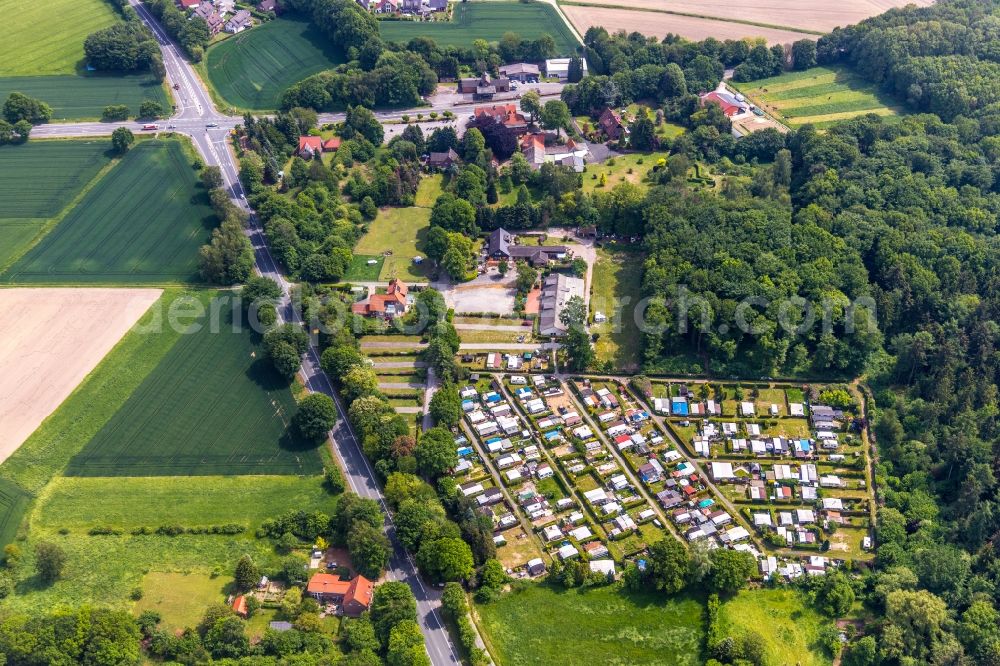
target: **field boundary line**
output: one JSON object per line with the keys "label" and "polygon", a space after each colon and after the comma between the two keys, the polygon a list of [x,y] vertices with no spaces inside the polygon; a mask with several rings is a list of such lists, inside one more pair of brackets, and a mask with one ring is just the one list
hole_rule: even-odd
{"label": "field boundary line", "polygon": [[742,19],[732,19],[695,13],[645,7],[629,7],[607,3],[599,3],[581,2],[573,0],[553,0],[562,5],[585,7],[590,7],[628,11],[664,14],[709,20],[725,23],[733,23],[765,28],[782,30],[820,36],[827,34],[823,31]]}
{"label": "field boundary line", "polygon": [[79,205],[83,198],[122,161],[121,155],[113,158],[108,164],[101,168],[89,182],[84,185],[74,198],[69,201],[54,217],[50,218],[43,224],[41,229],[29,244],[23,248],[21,252],[10,257],[5,264],[0,265],[0,274],[4,273],[14,265],[36,246],[64,220],[69,213]]}

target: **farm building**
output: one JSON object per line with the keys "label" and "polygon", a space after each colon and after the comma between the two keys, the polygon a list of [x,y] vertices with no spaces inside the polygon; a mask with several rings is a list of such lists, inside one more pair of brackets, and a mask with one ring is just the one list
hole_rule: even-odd
{"label": "farm building", "polygon": [[491,233],[487,242],[487,253],[491,258],[501,260],[523,260],[536,267],[546,266],[551,262],[566,256],[568,249],[564,246],[543,246],[515,245],[516,236],[500,227]]}
{"label": "farm building", "polygon": [[714,103],[720,106],[723,112],[726,116],[731,118],[740,115],[749,111],[749,105],[744,101],[738,100],[736,96],[729,92],[724,90],[716,90],[700,96],[700,105],[704,106],[710,103]]}
{"label": "farm building", "polygon": [[355,617],[368,610],[371,602],[374,584],[363,576],[359,575],[349,581],[344,580],[332,574],[316,573],[309,581],[306,592],[321,603],[336,603],[341,604],[344,614]]}
{"label": "farm building", "polygon": [[503,77],[521,82],[526,82],[532,80],[537,80],[540,76],[540,70],[537,65],[528,63],[514,63],[499,67],[499,74]]}
{"label": "farm building", "polygon": [[569,331],[566,325],[561,321],[560,316],[568,301],[575,296],[585,299],[585,284],[583,279],[559,273],[553,273],[546,278],[543,284],[539,333],[544,336],[563,336]]}
{"label": "farm building", "polygon": [[[547,76],[559,78],[562,81],[568,80],[571,58],[557,58],[555,59],[549,59],[545,61],[545,71]],[[582,59],[583,76],[587,76],[588,71],[586,59]]]}

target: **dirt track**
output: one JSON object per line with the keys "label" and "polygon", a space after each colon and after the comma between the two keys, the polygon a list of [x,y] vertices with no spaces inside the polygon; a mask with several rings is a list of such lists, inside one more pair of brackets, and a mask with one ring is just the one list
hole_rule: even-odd
{"label": "dirt track", "polygon": [[0,290],[0,432],[0,462],[9,457],[50,413],[54,411],[62,402],[160,296],[160,289],[132,289],[17,288]]}

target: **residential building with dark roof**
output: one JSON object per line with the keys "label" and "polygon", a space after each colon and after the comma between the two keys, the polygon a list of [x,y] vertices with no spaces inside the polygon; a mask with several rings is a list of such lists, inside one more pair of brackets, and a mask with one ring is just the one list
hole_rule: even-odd
{"label": "residential building with dark roof", "polygon": [[439,169],[447,169],[459,162],[459,156],[453,149],[449,148],[446,152],[431,152],[428,159],[428,166]]}

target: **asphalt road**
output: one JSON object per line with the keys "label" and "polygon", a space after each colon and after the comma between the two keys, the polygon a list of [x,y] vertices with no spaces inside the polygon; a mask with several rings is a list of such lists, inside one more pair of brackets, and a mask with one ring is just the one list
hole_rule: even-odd
{"label": "asphalt road", "polygon": [[[145,7],[136,0],[128,0],[159,40],[170,87],[175,86],[176,112],[170,119],[158,122],[158,131],[170,130],[189,135],[206,165],[219,166],[232,200],[251,215],[247,233],[253,246],[258,273],[273,279],[281,286],[283,294],[278,308],[282,321],[301,322],[299,314],[291,305],[290,286],[271,255],[260,223],[249,207],[239,178],[236,159],[226,140],[230,132],[243,119],[219,114],[202,83],[176,46]],[[313,344],[304,357],[302,368],[307,389],[332,396],[341,415],[331,434],[334,451],[342,463],[349,488],[358,495],[378,501],[385,514],[385,529],[393,548],[387,574],[387,579],[407,582],[416,597],[418,617],[425,639],[426,649],[434,665],[460,664],[457,652],[441,619],[439,594],[421,581],[415,565],[396,537],[394,525],[375,475],[347,419],[343,403],[335,392],[329,379],[320,368],[318,348]],[[72,137],[107,136],[120,125],[142,133],[135,122],[111,123],[88,123],[43,125],[34,128],[32,135],[38,137]],[[324,115],[324,123],[343,119],[335,115]],[[378,114],[388,120],[405,112]]]}

